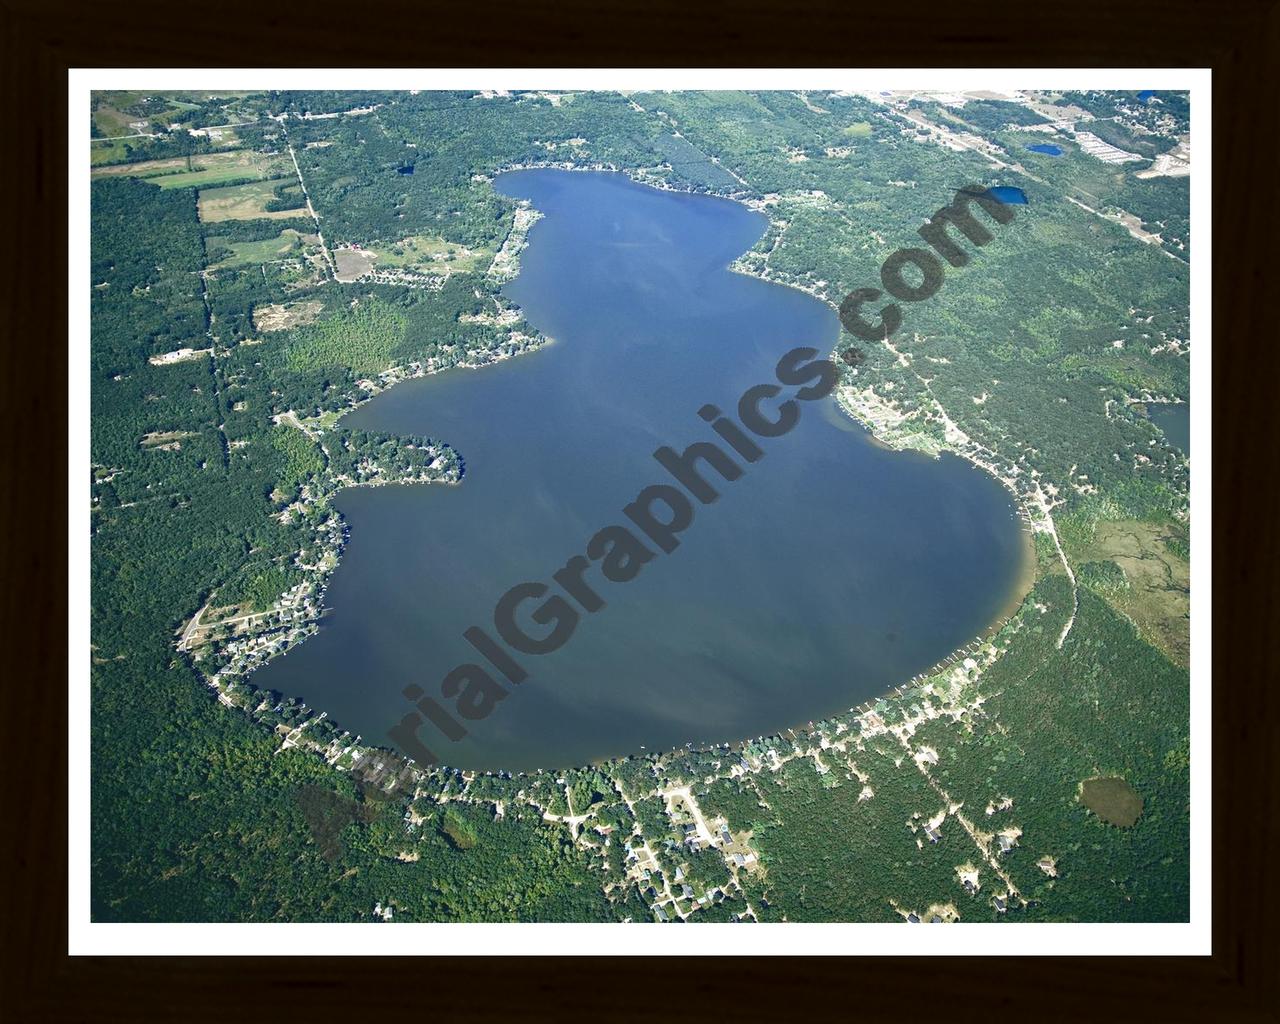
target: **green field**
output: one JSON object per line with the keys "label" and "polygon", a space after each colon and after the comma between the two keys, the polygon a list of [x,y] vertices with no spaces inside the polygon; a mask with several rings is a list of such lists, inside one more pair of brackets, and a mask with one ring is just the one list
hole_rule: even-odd
{"label": "green field", "polygon": [[211,269],[224,269],[238,266],[259,264],[276,260],[299,251],[301,247],[301,234],[292,228],[287,228],[274,238],[255,241],[218,243],[232,249],[232,255],[224,257],[211,265]]}
{"label": "green field", "polygon": [[91,178],[150,178],[171,177],[187,179],[187,184],[199,184],[191,179],[192,175],[203,172],[227,172],[234,169],[237,178],[242,178],[269,163],[270,157],[242,150],[231,150],[226,152],[204,152],[187,156],[170,156],[163,160],[138,160],[131,164],[117,164],[93,170]]}
{"label": "green field", "polygon": [[203,187],[242,179],[248,177],[268,178],[282,176],[290,170],[287,160],[283,162],[277,157],[267,158],[253,152],[251,160],[243,160],[209,167],[205,170],[165,176],[156,183],[163,188]]}
{"label": "green field", "polygon": [[377,257],[377,267],[382,268],[390,267],[421,271],[439,271],[468,272],[487,265],[492,256],[491,249],[474,250],[430,235],[419,235],[406,238],[389,246],[376,246],[369,248]]}
{"label": "green field", "polygon": [[112,163],[128,156],[127,140],[116,140],[112,141],[92,141],[90,147],[90,160],[91,166]]}
{"label": "green field", "polygon": [[[114,176],[135,177],[144,179],[205,169],[226,164],[234,154],[211,154],[205,156],[179,157],[142,161],[97,168],[91,172],[91,178],[95,178]],[[123,142],[113,144],[109,143],[101,145],[107,146],[118,145],[123,147]]]}
{"label": "green field", "polygon": [[[265,207],[274,197],[276,187],[282,182],[279,177],[227,187],[201,189],[198,201],[199,217],[202,222],[209,223],[230,220],[257,219],[287,219],[306,214],[300,201],[298,207],[288,210],[269,212]],[[227,175],[232,179],[238,175]]]}
{"label": "green field", "polygon": [[[249,150],[234,150],[144,161],[95,168],[91,173],[92,178],[125,176],[147,179],[166,189],[215,185],[247,178],[267,178],[285,175],[291,170],[289,161],[278,156],[268,156]],[[124,155],[123,142],[95,144],[92,151],[97,154],[102,145],[100,162]]]}

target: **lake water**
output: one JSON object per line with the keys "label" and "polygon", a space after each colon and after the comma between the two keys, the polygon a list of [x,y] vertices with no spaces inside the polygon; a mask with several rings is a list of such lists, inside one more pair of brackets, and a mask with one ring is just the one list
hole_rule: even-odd
{"label": "lake water", "polygon": [[1021,188],[1010,186],[995,186],[988,190],[989,194],[1004,204],[1015,205],[1027,205],[1028,201],[1025,192]]}
{"label": "lake water", "polygon": [[1189,403],[1148,403],[1146,406],[1148,418],[1164,433],[1169,443],[1185,454],[1190,454],[1190,426]]}
{"label": "lake water", "polygon": [[1040,143],[1038,144],[1032,144],[1025,147],[1030,151],[1056,157],[1062,154],[1061,148],[1055,145],[1046,143]]}
{"label": "lake water", "polygon": [[[801,344],[830,353],[840,330],[833,310],[801,292],[730,272],[726,265],[763,234],[766,218],[732,201],[653,190],[613,174],[538,170],[507,173],[496,182],[503,194],[528,199],[547,216],[532,229],[521,275],[505,291],[553,344],[481,370],[455,370],[400,384],[345,418],[352,428],[438,437],[459,449],[468,469],[462,484],[350,489],[338,497],[352,537],[326,597],[331,610],[317,635],[260,670],[254,682],[304,699],[371,743],[390,745],[387,730],[414,708],[400,691],[413,683],[441,701],[440,680],[459,663],[482,661],[461,633],[476,624],[494,637],[493,609],[501,594],[522,581],[546,581],[607,524],[629,524],[620,511],[648,484],[673,482],[651,453],[718,438],[697,413],[707,402],[732,412],[749,386],[773,382],[779,357]],[[657,554],[630,583],[610,583],[594,565],[586,578],[605,603],[553,654],[516,656],[529,676],[461,741],[448,740],[426,723],[421,738],[446,764],[471,769],[559,768],[636,752],[755,738],[847,710],[911,678],[990,626],[1025,586],[1028,546],[1008,493],[993,479],[958,458],[892,452],[878,446],[828,398],[802,403],[800,423],[783,437],[757,440],[766,454],[731,484],[706,471],[721,498],[697,509],[674,552]],[[525,626],[541,637],[550,626]]]}

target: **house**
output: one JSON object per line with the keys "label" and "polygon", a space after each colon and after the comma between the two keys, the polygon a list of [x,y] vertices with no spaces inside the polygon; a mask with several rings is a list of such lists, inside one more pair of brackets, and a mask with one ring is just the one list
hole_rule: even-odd
{"label": "house", "polygon": [[683,884],[681,887],[682,894],[684,898],[689,899],[693,898],[694,893],[691,887],[687,884]]}
{"label": "house", "polygon": [[1000,896],[996,896],[993,901],[995,909],[999,913],[1003,913],[1007,910],[1006,899]]}
{"label": "house", "polygon": [[908,914],[906,919],[908,923],[920,923],[920,917],[915,913],[913,912]]}

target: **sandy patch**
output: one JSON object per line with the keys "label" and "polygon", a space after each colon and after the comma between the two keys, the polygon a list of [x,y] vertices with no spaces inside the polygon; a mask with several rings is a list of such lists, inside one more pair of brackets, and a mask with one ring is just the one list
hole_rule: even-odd
{"label": "sandy patch", "polygon": [[273,304],[256,307],[253,312],[253,319],[256,330],[263,333],[284,330],[313,322],[323,309],[323,303],[319,301],[301,301],[281,304]]}

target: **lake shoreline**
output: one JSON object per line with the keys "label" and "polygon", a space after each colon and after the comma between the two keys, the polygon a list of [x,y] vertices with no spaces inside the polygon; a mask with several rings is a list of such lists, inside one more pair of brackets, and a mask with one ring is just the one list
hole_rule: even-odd
{"label": "lake shoreline", "polygon": [[[477,368],[540,349],[554,340],[538,331],[539,343],[508,352],[501,352],[475,362],[456,363],[445,366],[428,366],[411,364],[407,367],[395,367],[379,376],[387,379],[375,390],[367,391],[342,413],[344,417],[405,380],[419,379],[453,368]],[[978,642],[997,633],[1022,604],[1035,578],[1034,548],[1030,532],[1022,530],[1024,551],[1015,585],[999,614],[978,637]],[[634,174],[611,167],[586,167],[545,164],[538,167],[513,167],[509,170],[556,169],[560,170],[603,171],[619,174],[634,183],[665,191],[732,200],[756,212],[764,213],[770,227],[775,223],[767,214],[767,203],[762,200],[748,201],[738,197],[678,188],[639,178]],[[740,256],[726,263],[725,270],[755,278],[765,283],[801,292],[833,309],[834,303],[816,290],[772,277],[737,265]],[[905,450],[856,415],[843,402],[838,400],[842,411],[862,427],[864,441],[874,446],[896,451]],[[990,465],[984,463],[965,450],[943,445],[939,450],[946,450],[991,474],[1017,496],[1016,488]],[[932,669],[913,678],[918,679],[964,655],[973,646],[973,641],[949,654]],[[850,709],[850,713],[858,713],[859,709],[889,698],[912,681],[908,680],[861,705]],[[588,762],[588,764],[605,764],[623,760],[640,752],[634,751],[629,754],[616,755]],[[696,745],[696,749],[710,749],[724,744],[709,740]],[[770,735],[794,734],[797,727],[782,727]],[[503,770],[497,768],[478,772],[478,774],[495,774]],[[525,235],[539,218],[535,216],[526,227]],[[359,740],[357,735],[354,744],[347,747],[347,751],[354,749]],[[925,453],[938,457],[939,451]],[[516,232],[515,225],[508,237]],[[351,486],[365,486],[369,484],[355,484]],[[336,562],[331,571],[336,571]],[[678,746],[671,750],[684,749]],[[836,718],[844,717],[841,712]]]}

